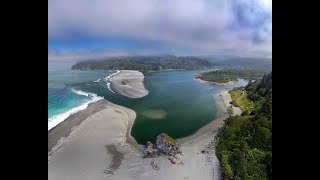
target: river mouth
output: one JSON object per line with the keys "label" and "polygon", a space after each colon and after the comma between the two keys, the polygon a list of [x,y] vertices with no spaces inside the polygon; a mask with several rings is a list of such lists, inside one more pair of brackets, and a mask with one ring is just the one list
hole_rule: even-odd
{"label": "river mouth", "polygon": [[114,71],[108,73],[104,72],[101,73],[101,77],[95,77],[90,81],[82,82],[74,84],[74,89],[79,89],[86,92],[91,92],[113,103],[126,107],[135,111],[136,113],[136,118],[132,128],[131,135],[140,144],[144,144],[148,141],[155,142],[156,136],[161,133],[165,133],[176,139],[188,136],[192,134],[215,119],[219,108],[214,95],[228,88],[232,88],[234,86],[244,85],[242,84],[223,86],[219,86],[201,82],[194,79],[194,74],[201,72],[198,70],[196,71],[173,71],[149,73],[144,77],[144,86],[150,92],[147,96],[140,98],[133,99],[122,96],[109,90],[106,81],[102,80],[98,83],[92,82],[98,78],[103,79]]}

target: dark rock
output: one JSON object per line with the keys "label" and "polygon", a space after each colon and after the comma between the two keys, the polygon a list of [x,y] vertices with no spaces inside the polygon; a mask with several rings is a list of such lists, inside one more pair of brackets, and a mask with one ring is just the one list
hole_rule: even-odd
{"label": "dark rock", "polygon": [[159,155],[159,150],[153,147],[155,146],[149,141],[148,141],[146,145],[147,145],[147,148],[145,149],[143,153],[144,153],[144,158],[146,158],[155,157]]}
{"label": "dark rock", "polygon": [[181,154],[182,152],[180,148],[180,145],[176,143],[176,141],[172,138],[166,134],[164,133],[162,133],[157,136],[156,141],[157,148],[163,152],[167,155],[173,156],[177,154]]}
{"label": "dark rock", "polygon": [[156,161],[156,160],[152,160],[154,161],[151,161],[151,165],[155,170],[159,170],[160,169],[160,165],[159,162]]}
{"label": "dark rock", "polygon": [[170,156],[168,159],[174,164],[182,164],[183,166],[183,163],[178,157],[174,156]]}
{"label": "dark rock", "polygon": [[146,145],[147,147],[151,147],[154,148],[154,145],[149,141],[147,141]]}

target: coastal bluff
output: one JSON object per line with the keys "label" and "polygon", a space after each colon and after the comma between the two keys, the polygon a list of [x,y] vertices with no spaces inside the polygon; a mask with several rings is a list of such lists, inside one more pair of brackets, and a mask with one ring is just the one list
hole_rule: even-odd
{"label": "coastal bluff", "polygon": [[145,88],[143,83],[144,79],[144,75],[141,72],[133,70],[120,70],[118,74],[111,76],[109,80],[110,84],[110,88],[115,92],[123,96],[125,96],[131,98],[141,98],[145,96],[149,93]]}

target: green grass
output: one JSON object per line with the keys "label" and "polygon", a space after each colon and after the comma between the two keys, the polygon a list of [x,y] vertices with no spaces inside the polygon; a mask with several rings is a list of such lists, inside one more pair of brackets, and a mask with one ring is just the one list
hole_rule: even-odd
{"label": "green grass", "polygon": [[173,138],[168,135],[164,133],[162,133],[165,139],[175,145],[176,145],[176,142]]}
{"label": "green grass", "polygon": [[232,90],[229,92],[231,95],[231,97],[234,103],[235,101],[236,103],[242,111],[248,110],[250,112],[255,108],[255,104],[249,99],[247,97],[247,92],[245,90],[241,89],[236,89],[238,90]]}
{"label": "green grass", "polygon": [[139,149],[133,148],[133,152],[143,155],[143,151],[142,153]]}

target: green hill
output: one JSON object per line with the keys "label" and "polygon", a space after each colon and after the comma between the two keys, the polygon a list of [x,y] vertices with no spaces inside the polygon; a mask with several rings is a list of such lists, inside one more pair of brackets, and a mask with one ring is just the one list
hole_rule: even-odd
{"label": "green hill", "polygon": [[226,83],[230,81],[237,81],[237,78],[239,78],[247,80],[255,80],[260,79],[262,78],[264,74],[268,73],[268,71],[267,70],[247,69],[242,69],[236,68],[238,69],[225,69],[213,71],[206,72],[198,74],[197,77],[198,78],[206,81],[220,83]]}
{"label": "green hill", "polygon": [[254,82],[251,82],[242,90],[248,92],[248,98],[253,101],[256,105],[254,110],[250,112],[244,111],[241,116],[232,116],[227,119],[226,122],[218,136],[219,140],[216,153],[221,162],[222,168],[223,179],[229,180],[234,179],[242,180],[246,179],[272,179],[272,72],[263,77],[262,79]]}
{"label": "green hill", "polygon": [[226,58],[221,60],[216,58],[205,57],[202,59],[206,59],[210,62],[215,66],[227,67],[238,68],[247,68],[262,69],[271,70],[272,68],[272,58],[254,58],[234,57]]}
{"label": "green hill", "polygon": [[120,70],[124,69],[129,70],[137,70],[142,72],[155,71],[165,70],[172,69],[180,69],[191,70],[198,69],[211,68],[212,66],[208,61],[200,58],[192,57],[178,57],[170,55],[163,56],[132,56],[116,57],[110,58],[103,60],[90,60],[79,62],[73,65],[71,69],[88,70]]}

